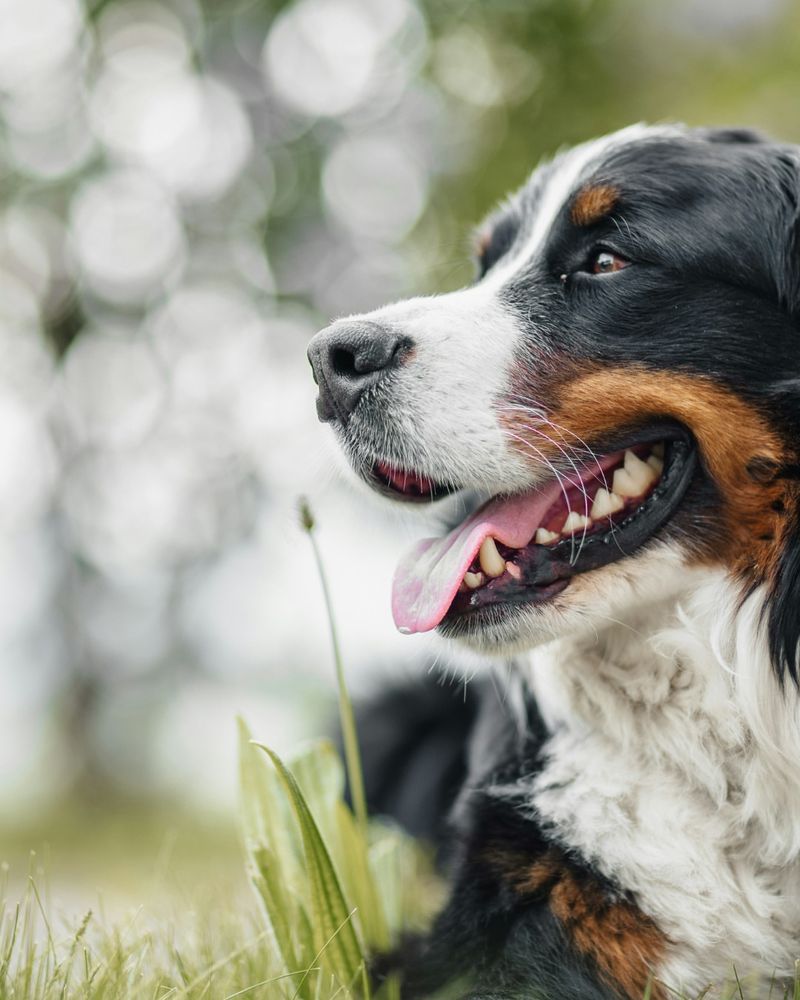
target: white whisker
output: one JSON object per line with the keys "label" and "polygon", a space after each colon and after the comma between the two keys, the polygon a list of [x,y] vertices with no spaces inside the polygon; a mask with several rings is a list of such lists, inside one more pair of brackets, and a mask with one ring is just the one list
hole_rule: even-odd
{"label": "white whisker", "polygon": [[[528,441],[511,431],[506,431],[509,435],[538,456],[541,461],[549,468],[557,482],[561,490],[567,510],[570,509],[568,493],[561,475],[559,471],[541,450],[537,448]],[[574,563],[575,554],[574,535],[570,536],[571,544],[570,563]],[[584,536],[586,531],[584,527]]]}

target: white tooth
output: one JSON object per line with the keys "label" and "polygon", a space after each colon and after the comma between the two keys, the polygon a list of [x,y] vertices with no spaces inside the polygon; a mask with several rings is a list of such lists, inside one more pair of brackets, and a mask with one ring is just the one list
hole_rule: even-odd
{"label": "white tooth", "polygon": [[663,459],[665,452],[665,447],[663,442],[660,442],[652,446],[652,453],[657,457]]}
{"label": "white tooth", "polygon": [[561,529],[561,534],[570,534],[587,529],[591,524],[591,519],[574,511],[570,511]]}
{"label": "white tooth", "polygon": [[647,463],[660,477],[663,472],[664,464],[663,459],[659,457],[654,453],[647,458]]}
{"label": "white tooth", "polygon": [[639,497],[644,490],[639,483],[633,479],[629,472],[625,468],[615,470],[613,478],[612,487],[613,492],[622,497]]}
{"label": "white tooth", "polygon": [[484,575],[481,573],[476,573],[466,572],[463,579],[467,587],[471,590],[477,589],[479,587],[484,583]]}
{"label": "white tooth", "polygon": [[512,578],[516,580],[520,580],[522,575],[521,568],[511,561],[507,561],[506,564],[506,570]]}
{"label": "white tooth", "polygon": [[559,533],[550,531],[541,527],[537,529],[534,538],[534,543],[541,545],[547,545],[559,538]]}
{"label": "white tooth", "polygon": [[604,488],[600,488],[597,492],[591,510],[591,519],[597,519],[603,517],[607,517],[623,509],[624,507],[624,499],[615,493],[610,493]]}
{"label": "white tooth", "polygon": [[640,493],[644,492],[656,479],[656,475],[653,469],[644,461],[640,459],[632,451],[628,450],[625,454],[624,467],[625,471],[631,476],[632,480],[640,485]]}
{"label": "white tooth", "polygon": [[496,546],[495,540],[490,536],[483,541],[479,551],[479,561],[482,569],[489,578],[496,578],[502,575],[506,569],[506,565],[505,561],[499,553]]}

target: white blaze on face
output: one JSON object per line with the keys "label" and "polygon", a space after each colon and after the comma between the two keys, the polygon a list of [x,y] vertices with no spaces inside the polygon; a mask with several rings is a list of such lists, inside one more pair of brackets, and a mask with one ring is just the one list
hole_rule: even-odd
{"label": "white blaze on face", "polygon": [[489,289],[480,284],[451,294],[407,300],[375,311],[367,318],[399,328],[414,341],[413,354],[393,376],[386,406],[393,436],[397,436],[403,452],[416,457],[416,468],[439,480],[449,479],[460,484],[490,490],[515,488],[524,475],[523,463],[509,450],[494,407],[508,387],[508,371],[522,332],[516,317]]}
{"label": "white blaze on face", "polygon": [[645,136],[675,133],[673,128],[656,129],[634,126],[607,137],[584,144],[559,157],[547,178],[531,219],[522,219],[523,230],[514,248],[476,285],[444,295],[414,298],[389,305],[357,318],[390,324],[414,340],[414,352],[392,377],[391,387],[382,398],[391,435],[400,443],[397,450],[408,456],[417,472],[490,493],[512,492],[531,486],[531,461],[538,457],[535,437],[526,443],[527,462],[498,420],[498,409],[509,396],[511,369],[523,346],[536,349],[536,331],[523,325],[503,297],[503,290],[544,251],[551,229],[577,189],[609,151]]}

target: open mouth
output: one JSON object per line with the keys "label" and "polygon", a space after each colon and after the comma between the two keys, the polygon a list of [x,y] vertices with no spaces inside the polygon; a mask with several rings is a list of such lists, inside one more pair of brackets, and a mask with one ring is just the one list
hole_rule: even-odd
{"label": "open mouth", "polygon": [[395,499],[401,499],[407,502],[420,502],[436,500],[454,492],[453,488],[437,482],[416,472],[398,468],[383,461],[376,461],[367,477],[378,491]]}
{"label": "open mouth", "polygon": [[545,603],[565,589],[574,576],[629,556],[653,536],[675,513],[691,481],[697,461],[692,439],[681,429],[661,429],[660,435],[642,438],[597,456],[585,464],[577,464],[528,494],[492,498],[444,537],[421,540],[402,560],[395,575],[392,603],[395,623],[402,633],[422,632],[491,610],[494,620],[503,607]]}

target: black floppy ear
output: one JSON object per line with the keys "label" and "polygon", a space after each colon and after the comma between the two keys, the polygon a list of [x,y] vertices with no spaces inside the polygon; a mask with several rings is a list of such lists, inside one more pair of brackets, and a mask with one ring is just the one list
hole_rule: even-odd
{"label": "black floppy ear", "polygon": [[[784,466],[778,470],[778,475],[785,485],[782,498],[773,501],[773,508],[782,523],[781,532],[778,538],[779,554],[772,576],[769,595],[764,611],[771,661],[780,683],[784,687],[787,676],[800,690],[800,352],[799,348],[797,371],[775,383],[770,390],[771,404],[785,426],[796,428],[796,432],[787,441],[790,453]],[[795,269],[800,271],[800,256],[795,256]],[[799,231],[796,222],[793,231]]]}
{"label": "black floppy ear", "polygon": [[780,475],[786,484],[783,502],[783,528],[780,540],[781,551],[773,577],[770,596],[766,611],[769,646],[773,665],[782,686],[788,677],[800,690],[800,146],[768,145],[764,151],[771,157],[777,181],[779,216],[771,234],[775,282],[781,306],[788,312],[794,329],[787,332],[797,338],[797,363],[776,372],[777,380],[771,391],[771,404],[786,428],[794,428],[794,433],[787,437],[791,453]]}
{"label": "black floppy ear", "polygon": [[[795,322],[800,337],[800,147],[767,143],[761,152],[769,159],[769,173],[763,186],[765,233],[768,242],[765,248],[772,262],[773,278],[780,305],[786,310]],[[800,416],[800,393],[796,392],[792,409]],[[797,370],[791,373],[795,378],[800,372],[800,362]]]}
{"label": "black floppy ear", "polygon": [[782,687],[788,676],[796,687],[800,688],[800,513],[796,510],[790,514],[784,535],[783,548],[777,567],[767,608],[767,628],[771,660]]}
{"label": "black floppy ear", "polygon": [[[776,248],[780,256],[780,269],[778,287],[781,304],[786,307],[795,321],[800,315],[800,146],[785,146],[775,148],[775,167],[777,171],[783,216],[781,222],[780,230],[776,235]],[[795,408],[800,412],[800,395],[795,400]]]}
{"label": "black floppy ear", "polygon": [[729,201],[726,207],[744,222],[743,241],[738,246],[738,252],[747,258],[758,262],[762,277],[768,280],[767,288],[776,294],[779,303],[793,318],[800,317],[800,146],[779,143],[754,130],[741,128],[695,128],[690,131],[696,139],[719,146],[716,157],[722,165],[736,163],[743,184],[736,202],[732,191],[728,192]]}
{"label": "black floppy ear", "polygon": [[696,135],[710,142],[736,144],[755,144],[769,142],[768,138],[762,133],[753,129],[737,127],[706,127],[693,130]]}

